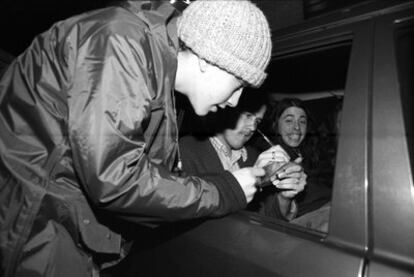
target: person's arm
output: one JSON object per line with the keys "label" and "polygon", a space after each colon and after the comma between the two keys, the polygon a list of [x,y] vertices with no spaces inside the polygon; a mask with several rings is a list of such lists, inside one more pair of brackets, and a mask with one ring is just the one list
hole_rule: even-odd
{"label": "person's arm", "polygon": [[280,193],[276,193],[276,195],[277,199],[274,200],[278,203],[275,208],[279,209],[280,214],[287,220],[289,221],[295,218],[297,214],[298,210],[298,208],[295,200],[294,199],[286,198]]}
{"label": "person's arm", "polygon": [[69,90],[69,136],[73,154],[74,166],[83,188],[89,199],[97,207],[111,211],[116,215],[135,222],[148,222],[167,221],[208,216],[220,216],[242,208],[247,204],[243,191],[232,174],[228,173],[207,176],[203,179],[196,177],[180,178],[174,175],[167,169],[160,165],[153,163],[144,150],[146,146],[144,136],[145,124],[151,118],[150,103],[153,92],[150,90],[149,63],[146,51],[136,47],[140,43],[147,43],[144,31],[133,34],[134,39],[128,36],[116,36],[102,32],[84,42],[77,54],[72,85]]}
{"label": "person's arm", "polygon": [[[303,171],[302,167],[296,163],[289,162],[283,172],[278,174],[278,179],[273,181],[273,183],[279,190],[276,195],[279,210],[284,217],[289,221],[296,217],[298,210],[294,197],[299,193],[304,190],[307,183],[307,175]],[[298,158],[295,162],[300,162],[302,158]]]}
{"label": "person's arm", "polygon": [[256,166],[265,165],[274,162],[285,163],[283,171],[277,174],[277,176],[272,176],[270,179],[277,190],[274,194],[271,201],[264,201],[264,210],[266,215],[273,216],[279,218],[283,218],[289,221],[296,217],[298,209],[295,201],[292,199],[305,188],[307,175],[303,172],[303,168],[300,166],[301,158],[298,158],[294,163],[289,161],[289,157],[283,149],[278,145],[272,147],[260,154],[256,162]]}

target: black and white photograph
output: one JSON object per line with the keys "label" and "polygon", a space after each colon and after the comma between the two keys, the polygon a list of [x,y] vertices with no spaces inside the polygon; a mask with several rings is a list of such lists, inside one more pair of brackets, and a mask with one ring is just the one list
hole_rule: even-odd
{"label": "black and white photograph", "polygon": [[0,277],[229,277],[410,277],[414,276],[414,128],[414,0],[49,0],[27,1],[1,0],[0,10]]}

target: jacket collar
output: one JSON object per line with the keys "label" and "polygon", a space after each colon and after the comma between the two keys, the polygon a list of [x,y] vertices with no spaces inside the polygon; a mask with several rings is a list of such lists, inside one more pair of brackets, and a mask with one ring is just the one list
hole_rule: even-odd
{"label": "jacket collar", "polygon": [[[167,22],[177,11],[174,6],[169,3],[169,1],[163,0],[159,0],[155,1],[151,0],[131,0],[125,2],[124,6],[128,8],[135,13],[139,13],[145,11],[146,11],[148,15],[153,15],[158,21],[160,17],[164,18]],[[153,19],[152,16],[148,16],[149,20]]]}
{"label": "jacket collar", "polygon": [[177,18],[182,13],[178,10],[166,0],[156,0],[158,1],[150,0],[134,0],[124,2],[123,6],[138,15],[142,20],[148,24],[149,28],[155,29],[161,26],[165,28],[167,26],[168,35],[174,44],[176,49],[178,49],[177,24]]}

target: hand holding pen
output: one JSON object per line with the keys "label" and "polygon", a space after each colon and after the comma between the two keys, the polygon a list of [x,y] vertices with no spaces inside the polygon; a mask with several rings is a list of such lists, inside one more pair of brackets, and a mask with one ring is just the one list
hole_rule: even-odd
{"label": "hand holding pen", "polygon": [[[257,129],[258,132],[271,147],[267,150],[260,154],[256,162],[255,166],[262,167],[266,173],[264,177],[263,177],[259,186],[261,187],[269,185],[273,183],[275,186],[281,189],[293,189],[296,191],[302,191],[304,186],[306,183],[306,175],[303,171],[303,168],[299,164],[302,160],[295,160],[294,162],[290,162],[290,157],[282,147],[278,145],[274,145],[266,135],[261,130]],[[295,186],[299,184],[299,187]]]}

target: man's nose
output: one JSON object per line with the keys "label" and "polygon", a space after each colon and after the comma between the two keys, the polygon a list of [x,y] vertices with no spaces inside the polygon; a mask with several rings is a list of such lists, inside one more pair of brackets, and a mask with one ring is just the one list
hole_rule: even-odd
{"label": "man's nose", "polygon": [[299,122],[294,122],[294,126],[293,126],[295,130],[299,130],[300,129],[299,124]]}
{"label": "man's nose", "polygon": [[254,132],[255,131],[257,130],[258,124],[258,123],[255,116],[250,116],[252,117],[245,119],[247,120],[247,124],[246,124],[249,130]]}
{"label": "man's nose", "polygon": [[241,88],[239,89],[233,93],[233,95],[228,99],[226,103],[227,105],[228,106],[233,107],[237,106],[238,102],[242,92],[243,88]]}
{"label": "man's nose", "polygon": [[253,125],[252,129],[253,127],[253,131],[256,131],[258,126],[258,123],[255,118],[253,121],[252,127]]}

